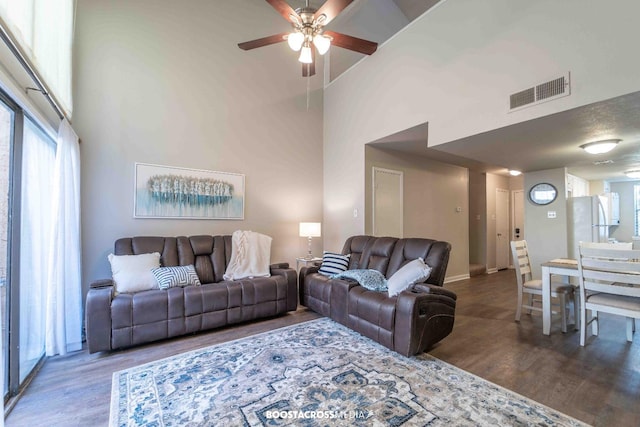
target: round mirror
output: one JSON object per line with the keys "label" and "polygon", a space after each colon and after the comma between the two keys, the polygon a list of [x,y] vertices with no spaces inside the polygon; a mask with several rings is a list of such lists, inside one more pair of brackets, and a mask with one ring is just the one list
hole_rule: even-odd
{"label": "round mirror", "polygon": [[552,203],[556,199],[557,195],[557,191],[555,187],[551,184],[547,183],[540,183],[535,185],[530,189],[529,194],[529,198],[531,202],[537,205],[546,205]]}

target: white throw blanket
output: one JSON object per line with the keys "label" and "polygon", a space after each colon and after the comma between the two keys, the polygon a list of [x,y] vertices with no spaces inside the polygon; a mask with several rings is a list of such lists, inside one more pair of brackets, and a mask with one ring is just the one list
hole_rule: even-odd
{"label": "white throw blanket", "polygon": [[255,232],[237,230],[232,235],[232,252],[230,261],[223,278],[226,280],[236,280],[251,277],[270,277],[270,251],[272,238],[268,236]]}

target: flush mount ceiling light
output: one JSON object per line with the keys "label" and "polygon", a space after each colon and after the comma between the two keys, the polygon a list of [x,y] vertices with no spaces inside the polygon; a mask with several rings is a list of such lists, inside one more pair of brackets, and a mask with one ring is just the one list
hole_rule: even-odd
{"label": "flush mount ceiling light", "polygon": [[522,174],[522,172],[518,170],[509,170],[509,174],[512,176],[518,176]]}
{"label": "flush mount ceiling light", "polygon": [[606,153],[610,151],[617,146],[618,143],[621,142],[621,139],[609,139],[605,140],[596,141],[592,142],[581,145],[580,147],[588,153],[593,154],[601,154]]}
{"label": "flush mount ceiling light", "polygon": [[628,170],[630,171],[625,171],[624,173],[628,178],[639,179],[640,179],[640,170]]}

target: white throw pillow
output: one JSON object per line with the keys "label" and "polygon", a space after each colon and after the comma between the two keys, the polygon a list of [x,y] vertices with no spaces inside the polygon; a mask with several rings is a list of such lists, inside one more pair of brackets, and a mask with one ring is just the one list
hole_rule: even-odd
{"label": "white throw pillow", "polygon": [[152,272],[153,269],[160,267],[160,255],[157,251],[153,253],[134,255],[119,255],[109,254],[108,258],[111,265],[112,275],[117,293],[127,293],[136,292],[153,289],[158,289],[158,284]]}
{"label": "white throw pillow", "polygon": [[389,296],[392,297],[397,295],[404,290],[416,283],[422,282],[430,276],[432,268],[425,264],[422,258],[417,258],[417,259],[410,261],[392,275],[387,282]]}

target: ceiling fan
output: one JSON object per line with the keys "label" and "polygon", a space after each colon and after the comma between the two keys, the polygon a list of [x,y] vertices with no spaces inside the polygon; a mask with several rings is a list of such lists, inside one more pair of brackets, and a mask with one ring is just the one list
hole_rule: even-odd
{"label": "ceiling fan", "polygon": [[354,0],[328,0],[318,9],[309,6],[309,0],[306,0],[306,6],[295,10],[283,0],[266,0],[271,6],[293,25],[293,31],[278,34],[237,44],[242,50],[249,50],[281,42],[286,40],[291,48],[295,51],[300,51],[299,60],[302,64],[302,77],[309,77],[315,75],[315,51],[313,47],[323,56],[332,44],[336,46],[369,55],[373,54],[377,48],[377,43],[328,30],[323,28]]}

